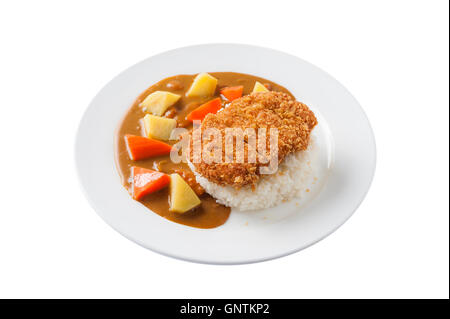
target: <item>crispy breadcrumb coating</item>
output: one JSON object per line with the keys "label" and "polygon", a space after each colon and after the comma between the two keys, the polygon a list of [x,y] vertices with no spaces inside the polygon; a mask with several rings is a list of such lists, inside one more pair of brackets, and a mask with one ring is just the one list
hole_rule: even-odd
{"label": "crispy breadcrumb coating", "polygon": [[[279,164],[290,153],[307,149],[312,129],[317,125],[317,120],[313,112],[304,104],[295,100],[287,94],[280,92],[262,92],[251,94],[235,100],[227,107],[216,114],[207,114],[201,125],[202,132],[208,128],[217,128],[222,136],[222,151],[225,157],[225,128],[253,129],[266,128],[268,135],[270,128],[278,128],[278,160]],[[256,152],[254,146],[247,141],[249,137],[245,136],[244,149],[244,162],[240,164],[237,160],[241,154],[234,153],[230,163],[207,163],[203,161],[199,163],[193,163],[197,172],[205,177],[210,181],[222,185],[230,185],[237,188],[258,182],[259,176],[259,168],[265,164],[259,162],[253,163],[248,162],[248,152]],[[266,154],[260,154],[268,156],[270,151],[268,138],[267,140]]]}

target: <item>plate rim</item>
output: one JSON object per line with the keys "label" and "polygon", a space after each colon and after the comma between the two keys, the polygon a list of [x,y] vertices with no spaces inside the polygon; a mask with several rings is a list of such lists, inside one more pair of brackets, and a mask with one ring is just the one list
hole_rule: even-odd
{"label": "plate rim", "polygon": [[[349,90],[331,75],[327,72],[313,64],[297,56],[283,51],[261,46],[237,43],[206,43],[202,44],[190,45],[172,49],[150,56],[135,63],[118,73],[102,86],[95,96],[91,100],[80,118],[75,137],[74,150],[74,161],[78,182],[83,194],[92,208],[100,218],[113,229],[129,240],[141,246],[164,256],[195,263],[214,265],[241,265],[267,261],[287,256],[293,254],[309,247],[321,241],[333,233],[349,220],[358,209],[364,200],[372,186],[377,166],[377,149],[375,135],[372,126],[366,113],[361,105]],[[366,121],[367,126],[370,138],[370,146],[373,151],[371,174],[366,188],[357,201],[355,199],[355,205],[343,219],[332,228],[321,236],[312,240],[297,248],[286,251],[266,257],[256,258],[239,261],[220,261],[195,258],[191,258],[167,252],[154,246],[150,246],[146,243],[130,236],[126,233],[120,230],[107,220],[83,184],[83,176],[82,176],[79,158],[79,144],[81,141],[81,135],[82,127],[88,115],[93,103],[100,94],[112,81],[136,66],[150,59],[166,55],[176,51],[212,46],[220,46],[245,47],[258,50],[271,51],[278,54],[286,55],[299,60],[315,68],[340,85],[343,90],[357,102],[359,108]]]}

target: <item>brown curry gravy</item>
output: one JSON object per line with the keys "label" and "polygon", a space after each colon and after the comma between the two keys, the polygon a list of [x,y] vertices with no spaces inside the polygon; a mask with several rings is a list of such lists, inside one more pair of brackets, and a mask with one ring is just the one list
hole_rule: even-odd
{"label": "brown curry gravy", "polygon": [[[131,192],[131,185],[129,181],[132,166],[137,166],[149,169],[158,170],[168,174],[181,170],[192,173],[186,163],[173,164],[169,155],[150,158],[133,162],[129,157],[124,138],[125,134],[142,135],[142,131],[140,120],[147,114],[138,106],[147,96],[155,91],[169,91],[182,96],[174,106],[170,107],[164,116],[172,117],[177,120],[178,126],[189,128],[193,126],[185,118],[192,110],[204,103],[220,95],[219,91],[224,87],[243,85],[243,95],[250,94],[256,81],[263,83],[269,90],[284,92],[292,95],[287,89],[271,81],[251,75],[231,72],[214,72],[209,73],[218,80],[214,97],[203,98],[199,97],[186,97],[186,93],[193,81],[196,75],[177,75],[162,80],[148,88],[137,98],[124,117],[118,128],[116,136],[115,154],[116,164],[123,184],[130,194]],[[200,228],[213,228],[224,224],[230,215],[230,208],[217,203],[214,198],[205,193],[199,196],[202,204],[191,211],[181,214],[169,211],[169,187],[148,195],[140,201],[145,206],[162,217],[177,223]],[[175,142],[164,141],[171,144]]]}

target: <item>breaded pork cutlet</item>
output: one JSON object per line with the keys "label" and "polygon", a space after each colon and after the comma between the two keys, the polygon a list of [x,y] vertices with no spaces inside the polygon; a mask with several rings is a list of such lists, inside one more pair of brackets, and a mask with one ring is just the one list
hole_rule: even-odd
{"label": "breaded pork cutlet", "polygon": [[[222,136],[222,151],[225,155],[225,128],[257,129],[266,128],[268,135],[271,128],[278,128],[278,163],[282,162],[287,155],[293,152],[306,150],[308,146],[311,132],[317,123],[315,115],[306,105],[295,100],[287,94],[279,92],[263,92],[251,94],[235,100],[226,108],[215,114],[207,114],[201,125],[202,132],[209,128],[217,128]],[[193,163],[197,172],[212,182],[221,185],[230,185],[237,188],[258,182],[259,176],[259,168],[265,164],[259,162],[253,163],[248,163],[248,152],[257,152],[248,141],[246,136],[243,151],[244,163],[240,163],[236,160],[239,154],[234,153],[232,163],[207,163],[203,161],[199,163]],[[266,154],[261,154],[268,156],[270,151],[268,138],[267,137]]]}

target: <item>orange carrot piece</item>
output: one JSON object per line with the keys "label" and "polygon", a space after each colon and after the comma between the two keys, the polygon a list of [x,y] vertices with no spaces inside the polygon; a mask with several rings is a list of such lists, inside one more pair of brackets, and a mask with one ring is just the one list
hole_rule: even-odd
{"label": "orange carrot piece", "polygon": [[130,158],[135,161],[155,156],[169,154],[172,148],[171,146],[163,142],[153,139],[140,136],[132,135],[128,134],[124,136]]}
{"label": "orange carrot piece", "polygon": [[169,175],[159,172],[139,167],[132,166],[132,195],[134,199],[139,200],[145,196],[149,194],[157,191],[165,187],[170,183],[170,179]]}
{"label": "orange carrot piece", "polygon": [[221,107],[221,102],[220,98],[216,98],[216,99],[211,100],[202,105],[195,109],[187,115],[186,119],[190,121],[199,120],[203,120],[206,115],[210,113],[216,114],[220,109]]}
{"label": "orange carrot piece", "polygon": [[232,87],[226,87],[221,90],[220,93],[230,101],[230,102],[236,99],[241,97],[243,93],[243,86],[236,86]]}

